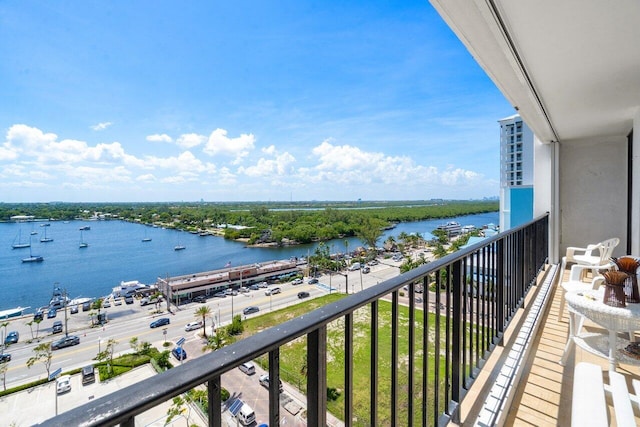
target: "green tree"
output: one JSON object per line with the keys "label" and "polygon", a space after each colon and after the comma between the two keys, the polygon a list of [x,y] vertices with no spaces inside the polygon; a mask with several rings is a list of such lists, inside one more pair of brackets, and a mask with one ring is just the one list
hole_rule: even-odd
{"label": "green tree", "polygon": [[360,229],[358,233],[358,237],[363,243],[369,247],[369,250],[376,250],[377,242],[382,235],[382,230],[381,225],[378,221],[374,221],[372,218],[366,217],[363,221]]}
{"label": "green tree", "polygon": [[224,329],[219,329],[216,333],[212,335],[207,338],[207,343],[203,346],[202,350],[203,352],[208,351],[215,351],[219,349],[224,347],[227,343],[227,336]]}
{"label": "green tree", "polygon": [[[0,323],[0,328],[3,328],[4,330],[2,335],[3,343],[6,336],[7,332],[7,328],[9,324],[9,322],[4,322]],[[1,342],[0,344],[2,344]]]}
{"label": "green tree", "polygon": [[6,391],[6,374],[8,370],[9,363],[2,363],[4,364],[0,364],[0,375],[2,378],[3,386],[3,390]]}
{"label": "green tree", "polygon": [[96,355],[96,359],[101,362],[107,361],[107,370],[109,374],[113,374],[113,370],[112,366],[113,356],[114,349],[117,344],[117,341],[113,339],[109,339],[106,344],[105,349]]}
{"label": "green tree", "polygon": [[202,306],[195,310],[194,315],[197,318],[201,318],[202,320],[203,326],[202,324],[204,338],[207,338],[206,329],[206,318],[211,315],[211,310],[208,306],[204,305],[206,306]]}
{"label": "green tree", "polygon": [[178,396],[173,398],[173,402],[171,406],[167,411],[167,417],[165,422],[165,426],[171,423],[173,419],[180,416],[184,416],[186,420],[186,425],[191,427],[190,419],[191,413],[191,408],[189,404],[189,398],[187,397]]}
{"label": "green tree", "polygon": [[46,342],[40,344],[33,348],[35,355],[29,358],[26,363],[27,367],[30,368],[37,362],[42,362],[44,365],[47,372],[47,378],[50,374],[50,369],[52,361],[52,355],[51,342]]}

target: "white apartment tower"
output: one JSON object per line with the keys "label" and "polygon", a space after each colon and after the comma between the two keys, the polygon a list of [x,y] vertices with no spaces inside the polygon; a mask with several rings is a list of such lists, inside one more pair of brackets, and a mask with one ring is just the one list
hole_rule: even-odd
{"label": "white apartment tower", "polygon": [[497,121],[500,125],[500,153],[501,157],[500,190],[500,230],[506,230],[533,219],[534,189],[534,135],[527,125],[522,120],[518,114]]}

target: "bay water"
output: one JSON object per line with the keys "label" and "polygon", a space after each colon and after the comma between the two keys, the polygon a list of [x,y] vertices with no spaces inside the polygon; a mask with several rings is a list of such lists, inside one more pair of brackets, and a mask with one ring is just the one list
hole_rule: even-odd
{"label": "bay water", "polygon": [[[295,257],[305,257],[314,252],[317,243],[279,248],[248,248],[245,244],[214,236],[202,236],[181,231],[158,228],[117,220],[102,221],[53,221],[45,228],[42,222],[18,223],[0,223],[0,310],[29,306],[31,310],[49,303],[54,286],[65,288],[70,298],[106,296],[122,281],[137,280],[146,284],[154,284],[159,277],[168,277],[223,268],[229,262],[234,266]],[[463,225],[481,226],[488,224],[498,224],[498,212],[452,218],[400,223],[394,229],[386,230],[379,241],[379,246],[390,236],[396,238],[401,233],[418,233],[427,238],[436,227],[448,221],[456,221]],[[363,244],[357,237],[326,242],[332,252],[344,252],[346,239],[350,251]],[[19,238],[22,242],[31,240],[31,248],[13,249],[11,244]],[[44,262],[30,263],[21,262],[31,254],[44,257]],[[52,242],[40,243],[45,233]],[[187,249],[175,251],[175,245],[184,245]],[[80,239],[89,245],[85,248],[79,248]],[[80,227],[89,226],[90,230],[80,232]],[[141,241],[145,237],[152,238],[147,242]]]}

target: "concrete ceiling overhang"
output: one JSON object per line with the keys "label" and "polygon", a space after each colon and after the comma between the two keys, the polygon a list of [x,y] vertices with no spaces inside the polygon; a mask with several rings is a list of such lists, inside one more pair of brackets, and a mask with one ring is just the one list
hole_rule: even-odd
{"label": "concrete ceiling overhang", "polygon": [[444,0],[430,0],[432,4],[505,96],[542,141],[561,141],[584,138],[627,135],[640,105],[640,0],[634,0]]}

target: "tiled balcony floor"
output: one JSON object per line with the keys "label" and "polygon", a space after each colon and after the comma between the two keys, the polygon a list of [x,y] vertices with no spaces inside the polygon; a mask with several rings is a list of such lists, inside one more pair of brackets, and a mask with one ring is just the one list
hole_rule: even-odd
{"label": "tiled balcony floor", "polygon": [[[559,364],[568,336],[569,320],[566,308],[561,319],[558,318],[562,288],[558,286],[553,289],[553,295],[541,326],[533,343],[533,349],[527,362],[514,399],[511,404],[506,422],[506,426],[571,426],[571,416],[573,375],[575,365],[583,361],[593,363],[602,367],[605,372],[608,368],[608,361],[576,346],[571,351],[565,367]],[[462,403],[462,425],[473,425],[475,419],[474,410],[478,410],[478,401],[471,405]],[[640,379],[640,360],[637,365],[620,363],[617,370],[628,378],[629,383],[631,378]],[[473,401],[473,394],[483,392],[475,389],[487,389],[492,382],[489,377],[479,377],[465,402]],[[584,329],[589,332],[607,332],[602,328],[586,320]],[[615,425],[612,407],[609,407],[611,425]],[[640,412],[636,409],[636,423],[640,426]],[[511,330],[505,334],[505,343],[509,342]],[[514,319],[513,325],[518,325],[518,319]],[[640,340],[640,330],[635,334]],[[499,355],[491,356],[494,361]],[[567,269],[564,277],[569,277]],[[491,359],[488,365],[494,363]],[[484,399],[479,399],[481,404]]]}

